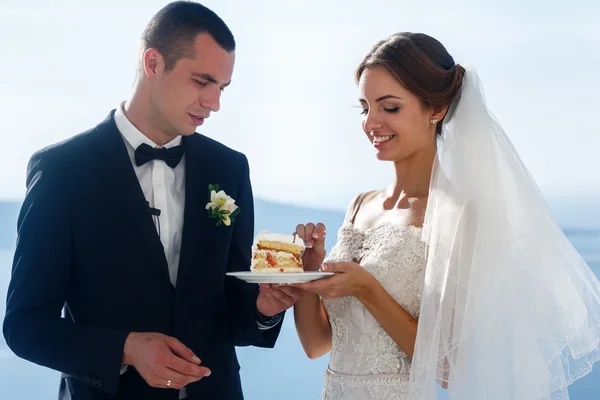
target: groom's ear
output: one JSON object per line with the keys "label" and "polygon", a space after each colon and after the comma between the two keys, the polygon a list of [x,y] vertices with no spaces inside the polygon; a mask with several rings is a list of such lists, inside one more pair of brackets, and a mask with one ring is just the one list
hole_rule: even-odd
{"label": "groom's ear", "polygon": [[149,48],[144,52],[143,57],[143,63],[142,65],[144,74],[151,80],[154,80],[162,75],[164,70],[164,59],[162,55],[158,50],[153,48]]}

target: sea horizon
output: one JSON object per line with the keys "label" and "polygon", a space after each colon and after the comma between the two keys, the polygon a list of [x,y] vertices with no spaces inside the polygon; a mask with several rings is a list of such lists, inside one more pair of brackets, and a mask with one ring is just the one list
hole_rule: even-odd
{"label": "sea horizon", "polygon": [[[304,353],[297,337],[291,309],[285,317],[280,335],[274,349],[266,349],[251,347],[240,347],[236,348],[241,368],[240,372],[245,398],[252,400],[278,400],[284,398],[291,400],[319,399],[323,382],[323,373],[328,365],[329,353],[315,360],[310,360]],[[55,398],[57,393],[60,373],[31,363],[16,357],[0,338],[0,384],[9,399],[38,399]],[[344,212],[334,211],[269,202],[256,199],[256,232],[263,229],[275,232],[287,232],[295,227],[295,223],[313,221],[319,219],[326,222],[330,232],[336,232],[343,220]],[[0,285],[0,293],[5,296],[9,279],[16,236],[16,218],[19,207],[19,202],[0,202]],[[566,224],[563,230],[596,275],[600,277],[600,222],[595,229],[588,224],[579,227],[575,224]],[[600,369],[597,365],[591,373],[570,386],[571,400],[593,400],[600,397]],[[335,235],[330,233],[327,247],[329,250],[334,243]],[[5,305],[3,301],[0,308],[3,320]],[[31,386],[32,376],[37,384]]]}

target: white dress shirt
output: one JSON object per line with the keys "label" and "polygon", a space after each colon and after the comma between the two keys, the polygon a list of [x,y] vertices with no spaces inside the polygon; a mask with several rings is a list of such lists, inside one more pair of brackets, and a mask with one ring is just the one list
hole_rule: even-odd
{"label": "white dress shirt", "polygon": [[[116,124],[125,142],[130,159],[145,197],[151,207],[160,210],[160,216],[153,218],[163,246],[168,266],[170,280],[172,284],[176,285],[182,237],[185,200],[185,154],[175,168],[171,168],[163,160],[153,160],[140,166],[135,164],[135,149],[144,143],[154,148],[160,147],[137,129],[125,115],[121,104],[116,111],[114,116]],[[161,147],[171,148],[181,144],[182,140],[180,135]]]}
{"label": "white dress shirt", "polygon": [[[135,164],[135,149],[144,143],[154,148],[161,147],[169,148],[182,144],[182,137],[178,136],[163,146],[159,146],[151,140],[135,127],[126,116],[123,110],[124,103],[121,103],[114,114],[115,123],[123,138],[133,167],[144,195],[150,207],[160,210],[160,216],[154,218],[156,228],[163,246],[168,266],[170,280],[172,284],[176,286],[182,238],[185,200],[185,153],[176,168],[171,168],[163,160],[153,160],[140,166]],[[265,326],[256,321],[260,330],[267,330],[277,325]],[[180,391],[180,399],[187,397],[184,387]],[[127,369],[126,365],[121,370],[122,375]]]}

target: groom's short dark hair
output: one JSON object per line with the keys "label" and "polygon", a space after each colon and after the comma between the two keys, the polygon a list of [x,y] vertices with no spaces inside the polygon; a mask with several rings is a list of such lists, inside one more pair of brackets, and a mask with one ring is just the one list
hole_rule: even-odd
{"label": "groom's short dark hair", "polygon": [[230,52],[235,50],[235,41],[232,33],[223,20],[213,11],[199,3],[191,1],[176,1],[168,4],[156,13],[146,27],[142,35],[138,66],[141,70],[144,52],[150,48],[155,48],[161,53],[165,60],[165,72],[173,69],[178,61],[183,58],[194,58],[194,52],[193,47],[198,34],[207,33],[225,50]]}

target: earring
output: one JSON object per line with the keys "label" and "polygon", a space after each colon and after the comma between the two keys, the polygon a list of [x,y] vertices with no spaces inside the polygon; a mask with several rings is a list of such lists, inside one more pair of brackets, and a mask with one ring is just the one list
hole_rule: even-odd
{"label": "earring", "polygon": [[434,118],[432,119],[431,120],[431,124],[435,125],[438,121],[438,119]]}

